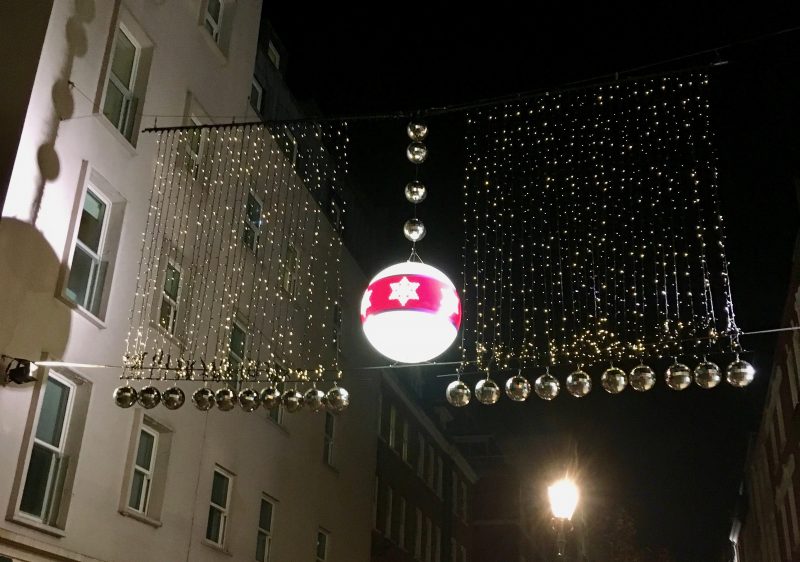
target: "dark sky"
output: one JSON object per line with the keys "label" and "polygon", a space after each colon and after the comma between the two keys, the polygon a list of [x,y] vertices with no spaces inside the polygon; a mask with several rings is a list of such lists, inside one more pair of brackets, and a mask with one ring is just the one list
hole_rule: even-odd
{"label": "dark sky", "polygon": [[[271,1],[263,8],[288,52],[288,82],[298,99],[314,101],[326,115],[378,114],[457,104],[483,98],[554,87],[586,79],[625,71],[717,47],[724,47],[712,53],[638,71],[645,74],[725,60],[729,64],[714,67],[712,107],[720,159],[721,193],[737,318],[743,331],[755,331],[780,326],[799,215],[792,177],[800,177],[800,31],[752,40],[800,25],[797,3],[748,3],[734,8],[730,2],[708,2],[682,10],[673,2],[642,2],[626,5],[560,3],[562,8],[532,2],[523,12],[483,3],[479,12],[463,12],[454,3],[447,13],[435,13],[424,3],[391,5],[392,12],[325,13],[285,10]],[[522,406],[504,401],[477,418],[502,441],[516,448],[533,465],[547,465],[569,450],[587,481],[587,500],[597,506],[625,507],[635,519],[641,545],[666,546],[677,560],[715,560],[727,539],[735,495],[740,480],[749,431],[757,427],[775,341],[773,337],[751,337],[743,341],[759,371],[756,383],[742,392],[726,385],[708,393],[692,387],[679,395],[660,386],[644,396],[627,392],[613,398],[597,391],[581,402],[564,397],[548,404],[534,398]],[[368,274],[408,256],[400,226],[410,212],[401,190],[414,171],[405,160],[405,120],[353,124],[351,165],[362,203],[379,222],[373,236],[364,241],[362,254]],[[430,233],[420,247],[425,260],[459,275],[461,191],[464,158],[459,115],[429,120],[431,158],[423,168],[431,194],[420,210]]]}

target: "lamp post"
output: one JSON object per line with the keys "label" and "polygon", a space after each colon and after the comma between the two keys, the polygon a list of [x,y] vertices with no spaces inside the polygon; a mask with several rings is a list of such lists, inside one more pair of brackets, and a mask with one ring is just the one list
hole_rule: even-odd
{"label": "lamp post", "polygon": [[548,495],[553,516],[553,525],[557,535],[558,558],[562,558],[565,554],[566,538],[566,525],[570,521],[575,510],[579,499],[579,492],[577,487],[572,481],[567,478],[563,478],[548,487]]}

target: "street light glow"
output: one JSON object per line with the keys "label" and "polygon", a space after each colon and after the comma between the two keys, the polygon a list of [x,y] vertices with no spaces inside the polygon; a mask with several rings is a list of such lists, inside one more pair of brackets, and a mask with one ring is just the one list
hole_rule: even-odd
{"label": "street light glow", "polygon": [[570,520],[576,508],[579,498],[579,492],[577,486],[570,480],[565,478],[556,482],[548,487],[548,494],[552,512],[555,518]]}

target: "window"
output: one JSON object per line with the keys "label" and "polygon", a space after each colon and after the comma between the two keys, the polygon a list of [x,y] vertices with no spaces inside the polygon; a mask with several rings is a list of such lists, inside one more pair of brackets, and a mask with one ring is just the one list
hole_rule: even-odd
{"label": "window", "polygon": [[243,228],[241,240],[244,245],[254,253],[256,253],[258,247],[262,223],[262,204],[251,189],[248,194],[243,224]]}
{"label": "window", "polygon": [[299,259],[298,252],[294,244],[290,243],[287,248],[286,256],[283,264],[282,279],[282,289],[286,292],[293,298],[297,296],[299,273]]}
{"label": "window", "polygon": [[422,558],[423,531],[422,526],[422,515],[421,510],[417,507],[415,515],[415,538],[414,555],[416,559],[421,560]]}
{"label": "window", "polygon": [[441,562],[441,530],[439,526],[436,526],[435,531],[435,562]]}
{"label": "window", "polygon": [[105,244],[108,230],[110,203],[91,187],[86,190],[66,291],[66,296],[75,303],[96,316],[100,315],[101,303],[108,264],[103,258],[106,254]]}
{"label": "window", "polygon": [[267,55],[269,59],[277,70],[280,68],[280,54],[277,49],[273,42],[270,40],[268,43],[267,51]]}
{"label": "window", "polygon": [[192,115],[188,118],[188,124],[197,128],[187,130],[186,155],[184,162],[186,169],[191,172],[193,178],[198,179],[200,170],[202,157],[204,152],[207,139],[206,129],[200,128],[202,125],[201,121],[196,116]]}
{"label": "window", "polygon": [[206,6],[204,18],[204,26],[205,28],[211,36],[215,43],[220,44],[220,33],[222,26],[225,4],[223,0],[208,0]]}
{"label": "window", "polygon": [[319,529],[317,535],[316,558],[317,562],[323,562],[327,560],[328,543],[329,533],[321,529]]}
{"label": "window", "polygon": [[395,529],[393,531],[393,538],[401,548],[405,548],[405,530],[406,508],[406,502],[405,498],[401,496],[398,503],[396,516],[394,520]]}
{"label": "window", "polygon": [[373,523],[375,529],[379,529],[379,525],[380,521],[379,516],[380,494],[380,478],[376,473],[375,480],[375,484],[373,502]]}
{"label": "window", "polygon": [[436,460],[436,465],[435,486],[436,492],[439,497],[443,497],[443,461],[442,457],[437,455]]}
{"label": "window", "polygon": [[128,507],[140,513],[147,513],[150,499],[155,468],[156,455],[158,440],[158,434],[149,428],[141,427],[139,436],[134,464]]}
{"label": "window", "polygon": [[245,328],[238,320],[233,320],[231,327],[231,334],[229,343],[228,362],[235,379],[238,379],[238,374],[234,372],[243,364],[244,360],[247,341],[247,333]]}
{"label": "window", "polygon": [[254,75],[251,82],[251,89],[250,93],[249,100],[250,105],[255,112],[260,116],[262,112],[262,107],[263,89],[258,81]]}
{"label": "window", "polygon": [[178,310],[178,301],[180,292],[181,278],[181,271],[171,260],[167,264],[162,291],[162,299],[159,316],[159,325],[169,333],[174,335],[177,318]]}
{"label": "window", "polygon": [[426,531],[425,554],[424,562],[432,562],[433,546],[433,527],[432,522],[430,518],[426,518]]}
{"label": "window", "polygon": [[259,521],[258,525],[257,538],[256,553],[255,557],[258,562],[268,562],[270,552],[272,536],[272,523],[274,507],[273,502],[262,496],[260,504]]}
{"label": "window", "polygon": [[395,449],[397,441],[396,436],[396,423],[397,413],[394,405],[390,405],[389,414],[389,444],[390,448]]}
{"label": "window", "polygon": [[465,481],[460,481],[460,486],[459,507],[460,515],[462,520],[466,522],[467,518],[467,487]]}
{"label": "window", "polygon": [[110,69],[103,108],[103,113],[108,119],[129,141],[133,142],[134,125],[138,101],[134,93],[140,61],[141,47],[137,44],[132,35],[126,28],[121,25],[117,28],[112,51]]}
{"label": "window", "polygon": [[229,513],[229,506],[231,493],[232,475],[218,467],[214,469],[212,482],[211,495],[209,510],[206,533],[206,539],[215,544],[220,546],[224,546],[227,533],[227,525]]}
{"label": "window", "polygon": [[402,426],[402,433],[401,452],[401,456],[404,461],[408,461],[408,450],[409,426],[407,421],[403,419]]}
{"label": "window", "polygon": [[325,428],[324,443],[323,458],[325,463],[332,466],[333,454],[334,438],[335,418],[330,412],[326,412],[325,417]]}
{"label": "window", "polygon": [[391,487],[387,486],[385,510],[385,518],[384,533],[386,537],[391,537],[392,522],[393,498],[393,491]]}
{"label": "window", "polygon": [[74,399],[75,386],[64,377],[51,373],[47,378],[43,397],[40,404],[39,415],[26,475],[19,511],[47,525],[56,526],[58,520],[61,500],[70,459],[66,452],[66,445]]}
{"label": "window", "polygon": [[459,562],[467,562],[467,553],[466,549],[464,545],[460,545],[459,547],[460,555]]}
{"label": "window", "polygon": [[418,453],[419,451],[417,471],[419,477],[424,479],[425,474],[426,458],[426,446],[424,437],[420,432],[418,440]]}

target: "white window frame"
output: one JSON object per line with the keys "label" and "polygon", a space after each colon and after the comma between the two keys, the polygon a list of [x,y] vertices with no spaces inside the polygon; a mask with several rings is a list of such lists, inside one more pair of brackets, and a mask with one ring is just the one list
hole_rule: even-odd
{"label": "white window frame", "polygon": [[[242,230],[240,238],[240,242],[250,251],[254,254],[258,252],[264,219],[264,206],[262,201],[253,188],[248,190],[248,197],[244,204],[244,211],[242,221]],[[259,206],[259,222],[257,225],[250,221],[248,213],[249,197],[252,197]],[[253,241],[251,246],[245,242],[245,232],[249,230],[253,233]]]}
{"label": "white window frame", "polygon": [[[287,246],[286,256],[282,264],[282,272],[281,287],[292,299],[296,298],[298,293],[300,272],[300,254],[296,245],[291,241]],[[293,254],[294,258],[293,263],[290,257]]]}
{"label": "white window frame", "polygon": [[[209,493],[209,508],[206,526],[205,540],[210,543],[224,548],[228,534],[228,523],[230,512],[230,506],[234,479],[234,475],[216,464],[213,470]],[[214,474],[219,474],[227,480],[227,485],[225,502],[224,506],[217,504],[213,502],[213,488]],[[220,514],[220,536],[215,539],[208,536],[208,522],[210,521],[212,510],[217,510]]]}
{"label": "white window frame", "polygon": [[[322,528],[318,528],[317,535],[317,544],[315,550],[315,558],[317,562],[324,562],[328,560],[328,556],[330,537],[330,532]],[[319,552],[319,540],[320,536],[324,536],[324,549],[321,558]]]}
{"label": "white window frame", "polygon": [[[201,165],[201,161],[204,153],[207,140],[206,133],[206,129],[200,129],[191,129],[187,132],[194,137],[186,139],[186,155],[189,157],[185,161],[187,169],[191,172],[192,177],[197,180]],[[201,127],[203,124],[197,115],[191,114],[188,119],[191,126],[197,127]],[[193,140],[197,138],[197,152],[193,148]]]}
{"label": "white window frame", "polygon": [[255,90],[257,95],[255,100],[253,100],[253,96],[251,95],[249,100],[251,108],[260,116],[262,111],[263,95],[263,88],[256,77],[257,76],[253,76],[251,82],[252,89]]}
{"label": "white window frame", "polygon": [[[136,116],[136,111],[138,104],[138,100],[134,92],[135,86],[138,80],[143,46],[136,38],[135,34],[121,21],[116,28],[112,45],[104,94],[101,112],[111,123],[129,142],[133,143],[134,133],[133,127]],[[135,52],[129,85],[123,84],[113,73],[113,64],[116,54],[117,38],[122,32],[134,47]],[[105,113],[105,108],[110,82],[123,94],[123,104],[120,112],[119,121],[115,124]]]}
{"label": "white window frame", "polygon": [[[255,559],[259,562],[269,562],[273,534],[274,518],[276,503],[273,499],[265,494],[262,494],[259,505],[259,513],[257,533],[257,542]],[[261,527],[261,506],[264,501],[271,506],[269,526],[269,529]],[[264,559],[259,559],[257,555],[259,546],[262,542],[262,538],[263,536],[264,552]]]}
{"label": "white window frame", "polygon": [[[164,272],[161,285],[161,302],[158,313],[158,325],[170,335],[175,335],[175,330],[177,323],[179,309],[179,305],[183,283],[183,271],[180,265],[172,259],[168,259]],[[178,272],[178,285],[176,297],[173,299],[166,291],[167,276],[170,266]],[[161,322],[161,311],[166,301],[170,309],[169,322],[165,327]]]}
{"label": "white window frame", "polygon": [[[325,412],[324,439],[323,459],[326,464],[333,467],[333,454],[335,439],[335,428],[336,418],[331,412]],[[330,433],[328,430],[328,422],[330,419]]]}
{"label": "white window frame", "polygon": [[[239,357],[232,347],[232,340],[234,328],[235,327],[245,334],[244,343],[244,350],[246,355],[246,353],[250,337],[246,325],[234,317],[231,321],[231,331],[228,340],[227,348],[229,361],[231,356],[236,359],[239,365],[239,369],[245,362],[245,357]],[[235,378],[238,380],[238,371]]]}
{"label": "white window frame", "polygon": [[211,36],[214,42],[219,46],[221,31],[225,15],[225,6],[226,2],[223,0],[219,0],[220,10],[218,18],[215,20],[211,13],[209,11],[210,0],[206,0],[204,10],[203,24],[205,29]]}
{"label": "white window frame", "polygon": [[[146,515],[148,511],[149,507],[153,481],[155,473],[155,467],[158,454],[159,440],[159,433],[148,427],[143,423],[140,427],[134,451],[133,464],[128,494],[127,508],[136,512]],[[146,467],[142,467],[136,463],[142,433],[147,433],[153,437],[153,442],[150,454],[150,466]],[[139,499],[137,506],[131,505],[131,494],[133,490],[134,477],[137,472],[141,473],[144,479],[143,492]]]}
{"label": "white window frame", "polygon": [[280,54],[278,50],[272,40],[269,40],[267,47],[267,56],[270,61],[276,69],[280,69]]}

